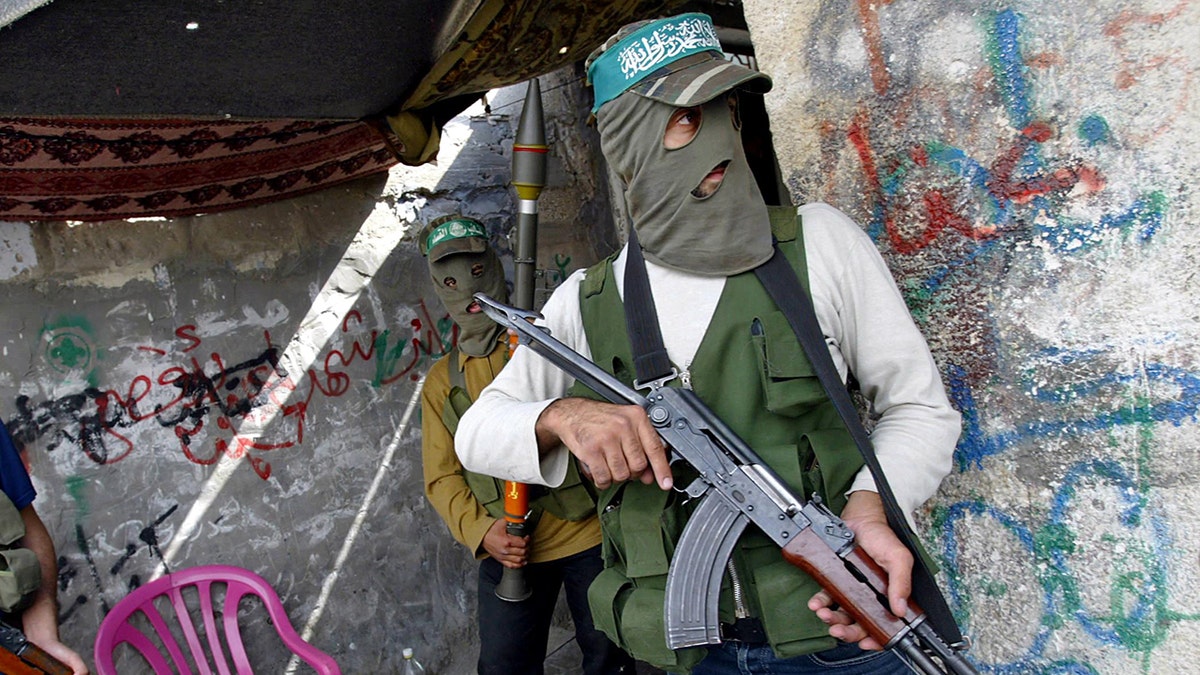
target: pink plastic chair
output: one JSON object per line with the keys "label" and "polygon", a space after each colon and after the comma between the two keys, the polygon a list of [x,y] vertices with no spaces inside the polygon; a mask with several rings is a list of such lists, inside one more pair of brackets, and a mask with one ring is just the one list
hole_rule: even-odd
{"label": "pink plastic chair", "polygon": [[[195,567],[175,572],[139,587],[124,598],[104,617],[94,644],[94,659],[98,675],[117,675],[113,659],[114,652],[120,643],[128,643],[142,655],[158,675],[167,674],[194,675],[172,629],[183,635],[200,675],[214,675],[208,656],[212,657],[219,675],[232,675],[217,629],[219,611],[225,643],[238,675],[253,675],[242,640],[237,608],[243,596],[252,595],[260,598],[282,643],[321,675],[340,675],[340,669],[332,658],[305,641],[295,631],[275,590],[260,576],[246,569],[222,565]],[[131,621],[140,611],[148,621],[157,635],[156,641]],[[156,598],[169,598],[175,614],[174,620],[164,617],[155,604]],[[199,601],[199,611],[189,609],[183,590],[193,586]],[[215,607],[213,585],[226,586],[223,605]],[[208,649],[202,645],[194,614],[199,614]]]}

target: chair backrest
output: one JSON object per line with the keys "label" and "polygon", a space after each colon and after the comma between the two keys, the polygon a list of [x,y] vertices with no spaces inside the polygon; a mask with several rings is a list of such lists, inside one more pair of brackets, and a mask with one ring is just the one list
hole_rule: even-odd
{"label": "chair backrest", "polygon": [[[238,618],[238,606],[243,597],[250,595],[260,598],[279,637],[285,646],[320,675],[340,675],[340,669],[332,658],[305,641],[297,634],[275,590],[260,576],[246,569],[222,565],[209,565],[180,570],[143,585],[122,599],[103,619],[93,646],[97,675],[117,675],[112,658],[118,645],[126,642],[141,654],[157,674],[195,675],[175,634],[182,634],[191,657],[200,675],[215,675],[206,656],[211,656],[219,675],[249,675],[253,672],[243,644]],[[190,610],[183,591],[193,587],[200,606]],[[175,616],[164,616],[155,601],[160,598],[168,600]],[[220,606],[214,597],[214,585],[225,587],[224,599]],[[141,629],[148,621],[153,630],[153,637]],[[196,624],[197,618],[202,621],[204,642]],[[236,669],[231,673],[227,662],[231,659]],[[228,654],[224,650],[219,634],[223,635]]]}

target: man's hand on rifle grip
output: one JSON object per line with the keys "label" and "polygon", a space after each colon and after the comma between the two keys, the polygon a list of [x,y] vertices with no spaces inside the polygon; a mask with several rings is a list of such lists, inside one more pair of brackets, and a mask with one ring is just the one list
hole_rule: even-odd
{"label": "man's hand on rifle grip", "polygon": [[561,443],[585,465],[597,487],[603,489],[614,483],[636,478],[647,484],[656,483],[663,489],[670,489],[673,484],[667,451],[642,408],[635,405],[619,405],[580,398],[557,399],[543,411],[537,422],[536,430],[539,447],[543,452]]}
{"label": "man's hand on rifle grip", "polygon": [[[899,617],[904,617],[908,609],[907,600],[911,592],[912,555],[893,532],[887,522],[880,497],[876,492],[857,491],[851,494],[841,517],[855,534],[856,544],[887,573],[888,582],[887,593],[891,613]],[[830,627],[829,635],[846,642],[857,642],[862,649],[879,650],[884,648],[845,612],[834,606],[832,599],[825,591],[820,591],[807,604]]]}

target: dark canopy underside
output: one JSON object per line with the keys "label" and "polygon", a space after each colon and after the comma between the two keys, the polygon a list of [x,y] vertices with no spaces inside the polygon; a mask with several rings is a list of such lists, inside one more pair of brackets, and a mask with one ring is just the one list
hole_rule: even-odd
{"label": "dark canopy underside", "polygon": [[413,90],[434,61],[433,44],[452,4],[436,0],[341,0],[332,3],[307,0],[269,0],[260,2],[197,0],[57,0],[33,11],[0,32],[0,116],[84,116],[110,118],[153,116],[338,119],[358,119],[380,112]]}

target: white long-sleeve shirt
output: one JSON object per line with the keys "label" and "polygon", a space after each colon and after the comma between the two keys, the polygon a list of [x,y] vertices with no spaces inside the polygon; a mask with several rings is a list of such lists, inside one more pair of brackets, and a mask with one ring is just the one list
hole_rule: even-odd
{"label": "white long-sleeve shirt", "polygon": [[[952,454],[960,432],[960,415],[949,403],[935,363],[875,245],[849,217],[825,203],[800,206],[809,282],[818,319],[835,364],[844,379],[851,370],[879,418],[871,437],[876,454],[902,509],[908,514],[932,496],[951,467]],[[517,349],[508,365],[462,417],[456,436],[456,451],[465,468],[515,481],[556,486],[564,479],[568,454],[562,447],[539,456],[535,433],[536,420],[547,405],[566,394],[574,379],[529,349]],[[690,274],[645,261],[665,346],[672,362],[688,368],[721,296],[726,278]],[[573,273],[551,296],[542,311],[551,334],[584,356],[592,357],[580,316],[579,287],[585,272]],[[622,298],[626,250],[614,261],[614,278]],[[864,467],[849,490],[875,490],[873,480]]]}

